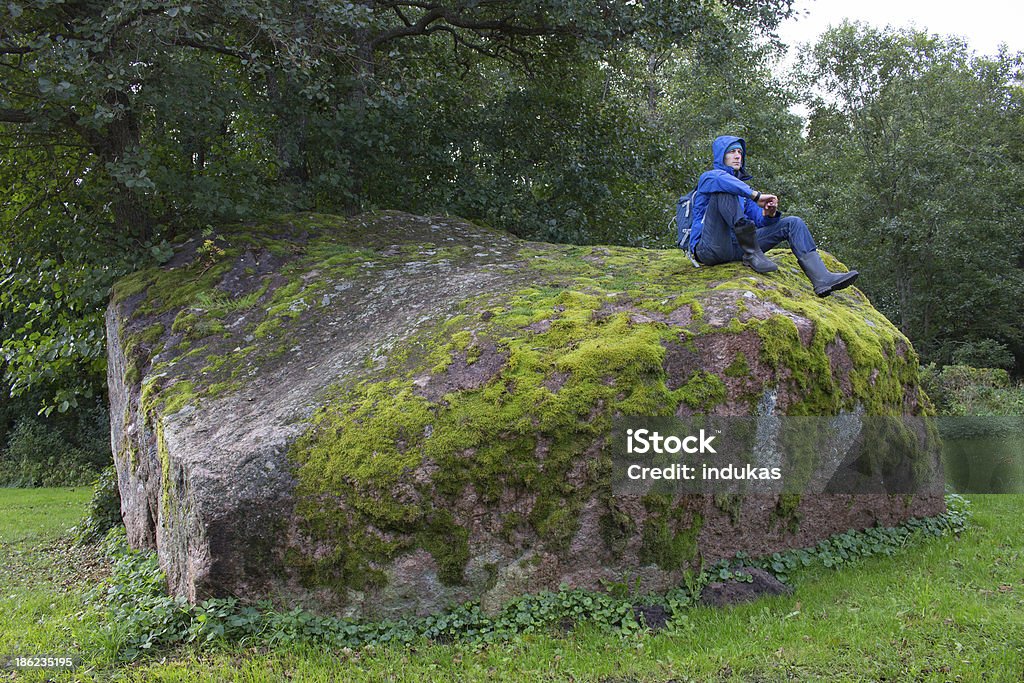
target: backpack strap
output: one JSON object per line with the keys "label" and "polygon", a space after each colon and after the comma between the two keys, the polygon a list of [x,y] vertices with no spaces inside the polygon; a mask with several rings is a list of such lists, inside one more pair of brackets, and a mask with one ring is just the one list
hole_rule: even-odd
{"label": "backpack strap", "polygon": [[690,240],[692,232],[692,220],[693,204],[696,197],[696,189],[680,197],[676,204],[676,215],[670,222],[670,229],[675,223],[677,230],[676,246],[685,250],[695,268],[699,268],[701,264],[695,259],[694,246]]}

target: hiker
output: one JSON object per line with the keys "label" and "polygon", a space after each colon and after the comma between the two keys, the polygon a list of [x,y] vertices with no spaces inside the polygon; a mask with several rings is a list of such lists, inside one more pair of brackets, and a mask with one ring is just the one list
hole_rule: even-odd
{"label": "hiker", "polygon": [[690,242],[693,254],[700,263],[708,265],[739,261],[761,274],[776,271],[779,267],[763,253],[786,239],[818,297],[828,297],[832,292],[850,286],[858,277],[858,271],[831,273],[822,261],[806,223],[797,216],[782,217],[778,207],[778,196],[753,190],[746,182],[752,178],[745,170],[746,155],[745,142],[742,138],[727,135],[716,138],[712,146],[714,167],[700,176],[693,202],[693,218]]}

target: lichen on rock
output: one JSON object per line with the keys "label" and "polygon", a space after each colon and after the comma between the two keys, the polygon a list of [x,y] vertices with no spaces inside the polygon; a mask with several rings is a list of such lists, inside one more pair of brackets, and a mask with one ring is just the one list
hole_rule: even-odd
{"label": "lichen on rock", "polygon": [[226,227],[215,236],[184,243],[167,266],[139,272],[116,285],[108,315],[112,431],[130,541],[156,546],[174,591],[194,599],[216,594],[269,595],[346,613],[387,614],[428,611],[469,598],[494,606],[518,592],[638,577],[647,590],[673,586],[693,563],[737,552],[770,552],[816,541],[829,533],[941,510],[941,498],[868,497],[851,505],[834,500],[689,497],[672,501],[615,497],[609,489],[609,435],[615,416],[777,415],[919,415],[929,409],[917,382],[917,357],[909,343],[855,288],[818,300],[791,255],[773,252],[781,270],[761,277],[737,264],[695,269],[682,252],[530,243],[463,221],[386,212],[350,218],[306,214],[283,216],[266,224]]}

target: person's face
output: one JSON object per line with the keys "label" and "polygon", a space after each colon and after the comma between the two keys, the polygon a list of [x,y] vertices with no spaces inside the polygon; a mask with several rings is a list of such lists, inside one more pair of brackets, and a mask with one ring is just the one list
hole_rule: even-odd
{"label": "person's face", "polygon": [[742,167],[743,159],[741,149],[737,148],[730,151],[725,154],[724,161],[725,165],[733,168],[738,171]]}

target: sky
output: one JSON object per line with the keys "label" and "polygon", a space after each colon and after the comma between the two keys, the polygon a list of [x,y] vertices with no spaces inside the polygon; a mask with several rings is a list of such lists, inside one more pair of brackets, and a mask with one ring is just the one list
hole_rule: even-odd
{"label": "sky", "polygon": [[780,38],[790,46],[791,54],[795,44],[801,42],[813,42],[829,25],[841,23],[844,18],[864,21],[879,28],[889,25],[901,28],[912,24],[931,33],[960,35],[966,39],[971,48],[980,54],[995,55],[1000,42],[1006,42],[1011,51],[1024,51],[1024,38],[1019,21],[1023,10],[1020,0],[1014,2],[1003,0],[848,0],[797,0],[794,5],[799,17],[783,23],[779,31]]}

